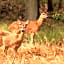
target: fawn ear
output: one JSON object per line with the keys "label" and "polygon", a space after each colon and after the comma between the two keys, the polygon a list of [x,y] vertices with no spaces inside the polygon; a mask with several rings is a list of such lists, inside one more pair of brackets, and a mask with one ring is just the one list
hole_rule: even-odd
{"label": "fawn ear", "polygon": [[17,20],[20,26],[22,23],[19,19],[18,19]]}
{"label": "fawn ear", "polygon": [[25,24],[29,24],[29,20],[27,20]]}

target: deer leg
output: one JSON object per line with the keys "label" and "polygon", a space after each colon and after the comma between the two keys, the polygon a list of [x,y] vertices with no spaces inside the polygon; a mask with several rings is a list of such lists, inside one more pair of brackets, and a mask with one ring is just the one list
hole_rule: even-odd
{"label": "deer leg", "polygon": [[32,33],[31,34],[31,43],[34,43],[34,35],[36,34]]}
{"label": "deer leg", "polygon": [[3,37],[2,38],[2,45],[1,47],[3,54],[5,50],[5,45]]}

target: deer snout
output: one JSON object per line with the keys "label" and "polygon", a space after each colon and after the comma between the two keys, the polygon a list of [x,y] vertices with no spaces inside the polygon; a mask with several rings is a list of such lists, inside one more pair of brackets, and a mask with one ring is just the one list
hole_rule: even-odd
{"label": "deer snout", "polygon": [[23,33],[25,30],[22,30]]}
{"label": "deer snout", "polygon": [[23,28],[22,26],[21,31],[24,32],[25,30],[24,26]]}
{"label": "deer snout", "polygon": [[48,18],[48,16],[45,17]]}

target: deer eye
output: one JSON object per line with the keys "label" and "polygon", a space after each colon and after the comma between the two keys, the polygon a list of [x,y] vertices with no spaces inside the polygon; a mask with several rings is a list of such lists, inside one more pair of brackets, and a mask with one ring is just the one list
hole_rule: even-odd
{"label": "deer eye", "polygon": [[25,25],[22,26],[25,28]]}
{"label": "deer eye", "polygon": [[44,13],[43,15],[45,15]]}

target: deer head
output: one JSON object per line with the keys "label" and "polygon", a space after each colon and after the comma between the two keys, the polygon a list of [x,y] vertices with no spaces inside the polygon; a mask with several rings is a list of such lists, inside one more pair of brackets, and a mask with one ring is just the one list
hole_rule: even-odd
{"label": "deer head", "polygon": [[42,14],[41,12],[40,18],[43,18],[44,19],[48,17],[47,14],[48,13],[43,12]]}
{"label": "deer head", "polygon": [[19,23],[20,31],[24,32],[25,30],[25,29],[29,23],[29,20],[28,20],[24,23],[26,24],[21,24],[23,23],[19,21]]}

